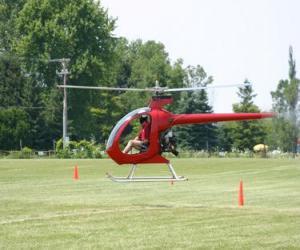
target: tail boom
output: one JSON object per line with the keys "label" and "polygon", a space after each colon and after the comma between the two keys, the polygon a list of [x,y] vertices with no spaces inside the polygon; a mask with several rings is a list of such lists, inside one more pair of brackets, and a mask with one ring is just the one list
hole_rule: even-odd
{"label": "tail boom", "polygon": [[186,124],[209,123],[222,122],[231,121],[252,120],[275,117],[275,113],[213,113],[211,114],[184,114],[174,115],[172,124],[175,125]]}

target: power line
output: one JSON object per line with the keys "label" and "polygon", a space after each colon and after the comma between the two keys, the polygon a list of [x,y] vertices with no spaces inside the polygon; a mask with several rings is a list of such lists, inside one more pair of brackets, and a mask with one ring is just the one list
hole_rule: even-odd
{"label": "power line", "polygon": [[5,58],[9,58],[9,57],[13,59],[16,59],[20,61],[37,62],[42,62],[47,63],[52,59],[46,58],[42,58],[26,57],[20,56],[9,53],[0,53],[0,57]]}
{"label": "power line", "polygon": [[0,109],[14,109],[12,108],[19,109],[46,109],[50,110],[55,108],[51,107],[34,107],[18,106],[0,106]]}

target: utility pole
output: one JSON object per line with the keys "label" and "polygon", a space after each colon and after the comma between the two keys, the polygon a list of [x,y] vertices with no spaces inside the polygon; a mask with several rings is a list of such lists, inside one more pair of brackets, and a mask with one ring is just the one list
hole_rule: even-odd
{"label": "utility pole", "polygon": [[[67,122],[68,124],[67,117],[67,90],[65,87],[63,90],[64,95],[63,104],[63,148],[65,148],[69,142],[69,139],[67,131]],[[61,72],[56,71],[57,74],[61,76],[63,76],[63,85],[66,86],[67,84],[67,76],[69,73],[67,67],[70,60],[69,58],[63,58],[61,59],[50,59],[49,62],[57,62],[61,63],[62,68]]]}

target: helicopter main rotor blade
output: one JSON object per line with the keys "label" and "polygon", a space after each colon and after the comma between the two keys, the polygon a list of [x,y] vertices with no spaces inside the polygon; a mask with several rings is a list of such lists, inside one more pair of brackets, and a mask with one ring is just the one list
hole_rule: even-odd
{"label": "helicopter main rotor blade", "polygon": [[126,88],[116,87],[96,86],[88,86],[68,85],[58,85],[56,86],[60,88],[81,89],[104,90],[121,91],[126,91],[147,92],[152,92],[158,94],[166,93],[169,92],[190,91],[197,91],[207,89],[221,88],[236,87],[242,87],[251,86],[251,84],[249,83],[243,83],[245,84],[241,84],[221,85],[217,85],[194,87],[176,88],[172,88],[156,86],[152,88]]}
{"label": "helicopter main rotor blade", "polygon": [[62,88],[80,89],[87,89],[102,90],[106,90],[123,91],[144,91],[153,92],[153,89],[149,89],[131,88],[127,88],[115,87],[95,86],[86,86],[68,85],[57,85],[57,87]]}
{"label": "helicopter main rotor blade", "polygon": [[222,85],[216,85],[197,87],[178,88],[176,88],[164,89],[163,92],[170,92],[187,91],[194,91],[208,89],[220,88],[235,87],[242,87],[251,86],[251,84],[249,83],[243,83],[245,84],[240,84]]}

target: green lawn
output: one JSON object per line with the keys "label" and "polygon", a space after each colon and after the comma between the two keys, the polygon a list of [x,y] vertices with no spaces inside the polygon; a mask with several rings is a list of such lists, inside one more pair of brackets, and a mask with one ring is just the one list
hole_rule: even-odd
{"label": "green lawn", "polygon": [[[111,182],[104,175],[108,171],[116,175],[125,175],[129,170],[128,166],[117,167],[111,160],[0,160],[0,249],[300,249],[300,160],[260,159],[177,159],[172,162],[178,174],[188,176],[190,181],[178,183],[129,183],[123,184]],[[166,166],[143,165],[136,174],[147,175],[167,174]],[[240,177],[244,181],[245,207],[238,208],[238,188]],[[80,180],[76,181],[72,179],[74,165],[78,163]]]}

